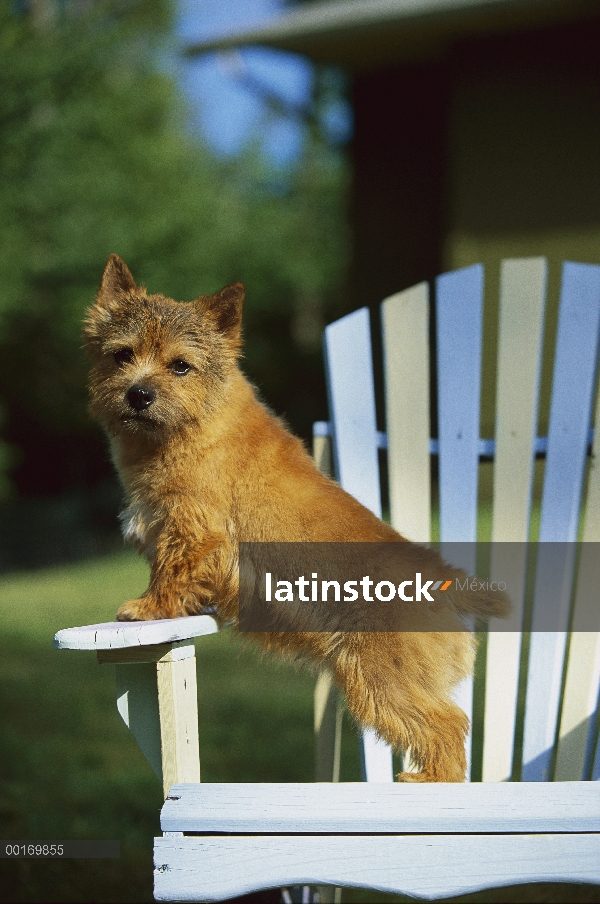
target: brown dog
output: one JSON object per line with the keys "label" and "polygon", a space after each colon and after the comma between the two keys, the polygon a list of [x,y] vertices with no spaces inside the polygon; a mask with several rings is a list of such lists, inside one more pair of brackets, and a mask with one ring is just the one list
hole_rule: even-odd
{"label": "brown dog", "polygon": [[[198,614],[212,605],[222,621],[236,621],[238,603],[238,551],[240,542],[362,542],[399,543],[403,538],[317,470],[301,443],[260,402],[238,366],[244,286],[238,283],[184,304],[138,288],[123,260],[111,254],[106,265],[95,305],[89,310],[85,328],[86,347],[91,357],[91,412],[108,434],[113,458],[129,504],[122,517],[124,533],[151,562],[151,585],[141,598],[124,603],[116,616],[122,620],[145,620]],[[359,725],[372,727],[394,747],[409,750],[423,772],[399,776],[410,781],[464,781],[465,774],[464,742],[468,718],[451,700],[452,690],[474,667],[474,639],[457,618],[460,611],[490,616],[506,615],[509,603],[501,593],[470,598],[450,591],[438,616],[439,631],[399,632],[279,632],[256,636],[268,647],[300,653],[331,668]],[[436,554],[407,542],[401,545],[405,576],[422,567],[425,558],[445,576],[449,572]]]}

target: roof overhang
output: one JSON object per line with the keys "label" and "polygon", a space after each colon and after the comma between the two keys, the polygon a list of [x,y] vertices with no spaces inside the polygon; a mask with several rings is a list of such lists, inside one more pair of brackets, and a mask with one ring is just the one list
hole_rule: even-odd
{"label": "roof overhang", "polygon": [[404,62],[438,54],[446,46],[456,40],[478,34],[489,34],[581,19],[600,14],[600,0],[330,0],[300,6],[284,14],[267,26],[230,34],[220,38],[192,44],[185,49],[186,55],[193,56],[211,51],[236,49],[244,46],[259,45],[307,55],[317,62],[342,65],[350,69],[369,68],[395,62]]}

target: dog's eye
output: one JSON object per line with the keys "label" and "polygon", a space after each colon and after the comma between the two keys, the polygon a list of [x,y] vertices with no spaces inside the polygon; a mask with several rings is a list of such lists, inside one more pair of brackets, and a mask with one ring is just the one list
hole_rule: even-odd
{"label": "dog's eye", "polygon": [[113,356],[116,363],[120,366],[129,363],[133,360],[134,354],[132,348],[122,348],[115,352]]}
{"label": "dog's eye", "polygon": [[177,359],[170,364],[169,368],[171,372],[178,376],[182,376],[187,374],[191,370],[191,366],[186,361],[181,359]]}

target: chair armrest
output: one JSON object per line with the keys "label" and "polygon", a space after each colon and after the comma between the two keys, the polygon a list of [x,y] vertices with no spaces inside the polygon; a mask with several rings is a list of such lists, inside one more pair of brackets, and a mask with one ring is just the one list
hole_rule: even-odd
{"label": "chair armrest", "polygon": [[139,622],[112,622],[63,629],[54,634],[53,647],[57,649],[104,650],[172,643],[218,632],[218,624],[210,614],[189,617]]}

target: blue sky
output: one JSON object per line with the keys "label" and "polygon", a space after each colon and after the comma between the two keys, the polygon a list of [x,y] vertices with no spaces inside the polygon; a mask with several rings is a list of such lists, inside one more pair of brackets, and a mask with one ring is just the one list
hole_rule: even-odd
{"label": "blue sky", "polygon": [[[259,93],[250,89],[244,82],[250,80],[259,84],[278,96],[288,107],[302,107],[310,96],[313,74],[311,63],[302,57],[257,47],[244,49],[230,54],[210,54],[185,61],[182,65],[183,85],[194,110],[194,125],[200,130],[211,147],[220,155],[231,155],[240,151],[249,141],[258,140],[267,157],[275,164],[285,168],[300,156],[305,129],[297,116],[273,115],[262,101]],[[179,0],[178,40],[183,44],[230,33],[239,29],[265,24],[280,15],[284,7],[282,0]],[[332,103],[325,119],[331,139],[342,141],[350,135],[351,115],[347,103]]]}
{"label": "blue sky", "polygon": [[[302,147],[303,129],[297,118],[273,115],[267,109],[257,93],[244,85],[244,79],[249,78],[263,85],[291,106],[302,106],[309,96],[312,82],[312,69],[308,61],[296,56],[260,48],[248,48],[233,54],[212,54],[184,62],[182,75],[184,88],[193,105],[195,125],[199,128],[212,148],[222,156],[239,152],[247,142],[258,139],[264,151],[273,162],[285,166],[298,157]],[[184,43],[225,34],[242,28],[264,24],[280,14],[283,6],[280,0],[179,0],[178,39]]]}

